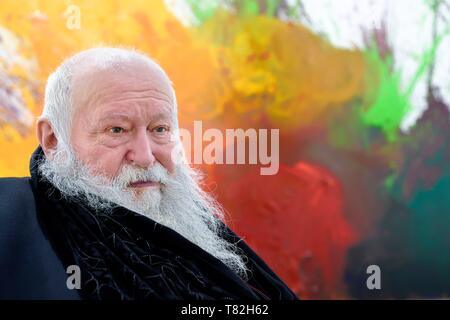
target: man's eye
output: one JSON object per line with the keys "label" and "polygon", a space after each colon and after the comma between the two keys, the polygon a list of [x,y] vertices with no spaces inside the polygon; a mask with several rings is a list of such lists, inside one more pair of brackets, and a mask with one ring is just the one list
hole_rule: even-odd
{"label": "man's eye", "polygon": [[124,132],[124,129],[120,127],[112,127],[108,130],[112,133],[120,133]]}
{"label": "man's eye", "polygon": [[155,128],[152,130],[158,133],[164,133],[168,131],[168,128],[164,126],[159,126]]}

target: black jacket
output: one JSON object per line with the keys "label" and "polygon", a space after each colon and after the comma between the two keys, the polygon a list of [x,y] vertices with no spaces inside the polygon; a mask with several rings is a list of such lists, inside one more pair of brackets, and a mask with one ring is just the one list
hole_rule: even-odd
{"label": "black jacket", "polygon": [[35,202],[29,178],[1,178],[0,183],[0,299],[79,299],[78,291],[68,290],[66,284],[67,275],[61,262],[56,255],[44,233],[37,216]]}

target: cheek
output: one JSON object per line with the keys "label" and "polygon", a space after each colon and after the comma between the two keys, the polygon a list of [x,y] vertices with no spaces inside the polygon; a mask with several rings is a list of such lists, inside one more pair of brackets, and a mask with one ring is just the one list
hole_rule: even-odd
{"label": "cheek", "polygon": [[104,143],[104,141],[94,140],[77,132],[78,127],[74,127],[75,131],[72,131],[72,137],[71,142],[74,150],[78,158],[96,173],[105,175],[110,178],[115,176],[118,172],[120,170],[121,164],[124,158],[126,149],[122,144],[116,143],[112,145]]}
{"label": "cheek", "polygon": [[122,157],[118,156],[118,152],[113,152],[115,153],[107,154],[102,154],[98,155],[97,165],[97,169],[104,174],[108,176],[106,177],[112,178],[116,176],[120,170],[122,161]]}
{"label": "cheek", "polygon": [[159,146],[157,150],[157,155],[155,155],[158,161],[172,174],[175,172],[175,164],[172,160],[172,151],[175,145],[176,144],[165,144],[167,145]]}
{"label": "cheek", "polygon": [[85,148],[83,151],[83,159],[80,154],[80,159],[86,162],[90,168],[91,168],[97,173],[105,175],[109,178],[115,177],[120,169],[123,157],[123,154],[119,148],[112,150],[112,149],[99,146],[89,148]]}

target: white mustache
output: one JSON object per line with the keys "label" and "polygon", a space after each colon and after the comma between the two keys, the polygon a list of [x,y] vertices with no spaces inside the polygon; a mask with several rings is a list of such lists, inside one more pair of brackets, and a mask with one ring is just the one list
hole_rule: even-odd
{"label": "white mustache", "polygon": [[147,169],[136,167],[129,165],[124,165],[121,170],[119,174],[113,179],[112,184],[119,187],[123,189],[129,186],[130,183],[141,181],[150,181],[157,182],[163,185],[167,184],[170,178],[169,173],[160,163],[156,162],[153,166]]}

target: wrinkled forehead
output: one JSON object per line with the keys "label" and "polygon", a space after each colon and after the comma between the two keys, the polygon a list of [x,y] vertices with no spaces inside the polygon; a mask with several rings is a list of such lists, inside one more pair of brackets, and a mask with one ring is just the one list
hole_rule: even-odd
{"label": "wrinkled forehead", "polygon": [[113,101],[132,96],[141,97],[148,95],[154,98],[162,101],[173,109],[175,104],[171,85],[170,81],[164,73],[156,64],[154,65],[146,61],[133,60],[103,67],[94,66],[87,61],[77,66],[76,70],[72,76],[72,100],[75,108],[82,107],[92,107],[97,104]]}

